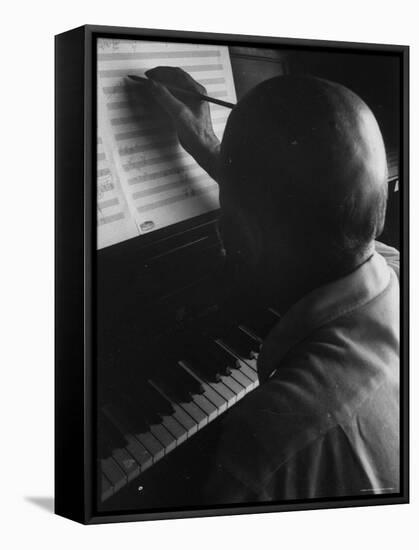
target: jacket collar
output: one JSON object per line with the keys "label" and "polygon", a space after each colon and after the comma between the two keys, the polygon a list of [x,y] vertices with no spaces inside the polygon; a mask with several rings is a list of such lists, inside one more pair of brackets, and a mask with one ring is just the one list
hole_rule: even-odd
{"label": "jacket collar", "polygon": [[262,346],[258,361],[258,367],[262,379],[272,376],[282,358],[295,346],[315,330],[339,317],[348,313],[370,301],[386,289],[390,281],[390,271],[383,257],[375,252],[369,259],[353,272],[344,277],[316,289],[312,291],[293,305],[269,333]]}

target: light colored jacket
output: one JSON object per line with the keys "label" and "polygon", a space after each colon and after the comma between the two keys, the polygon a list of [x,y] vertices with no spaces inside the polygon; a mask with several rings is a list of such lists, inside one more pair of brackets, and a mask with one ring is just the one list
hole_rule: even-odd
{"label": "light colored jacket", "polygon": [[283,500],[395,493],[399,492],[399,285],[398,280],[399,258],[396,250],[377,243],[375,254],[353,273],[311,292],[293,306],[267,336],[260,353],[258,367],[267,380],[233,409],[226,419],[216,457],[216,471],[211,489],[213,501],[228,502]]}

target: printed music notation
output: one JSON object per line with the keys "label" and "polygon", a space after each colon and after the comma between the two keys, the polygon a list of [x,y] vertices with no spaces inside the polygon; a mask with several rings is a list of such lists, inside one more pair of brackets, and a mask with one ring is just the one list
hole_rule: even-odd
{"label": "printed music notation", "polygon": [[[145,71],[159,65],[181,67],[207,88],[208,95],[234,102],[236,98],[228,49],[220,46],[107,39],[99,39],[97,54],[98,88],[98,125],[97,172],[98,248],[102,248],[141,234],[150,232],[218,208],[218,186],[180,145],[170,119],[154,101],[137,85],[126,78],[129,73],[144,76]],[[221,139],[230,110],[221,106],[210,104],[211,114],[216,134]]]}

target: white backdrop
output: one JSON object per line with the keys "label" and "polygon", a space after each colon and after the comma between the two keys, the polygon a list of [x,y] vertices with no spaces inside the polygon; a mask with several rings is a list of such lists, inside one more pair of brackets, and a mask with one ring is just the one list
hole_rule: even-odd
{"label": "white backdrop", "polygon": [[[412,547],[413,536],[418,534],[418,462],[417,403],[412,406],[412,505],[291,513],[85,527],[52,515],[53,473],[53,161],[53,35],[85,23],[308,38],[411,44],[412,98],[418,95],[417,48],[419,44],[413,1],[355,0],[344,3],[335,1],[260,0],[244,7],[244,3],[213,0],[209,2],[157,0],[153,2],[119,0],[113,3],[102,0],[59,2],[39,1],[10,2],[2,8],[1,59],[2,70],[0,133],[2,142],[1,181],[2,189],[0,295],[2,331],[2,382],[0,386],[1,427],[0,434],[0,497],[1,519],[0,539],[3,548],[95,548],[99,549],[142,548],[265,548],[278,547],[335,549]],[[412,282],[418,278],[417,219],[414,213],[418,205],[416,184],[417,162],[412,158],[411,196],[412,210]],[[418,396],[416,371],[417,345],[413,338],[418,325],[418,298],[412,283],[412,354],[411,361],[413,397]],[[412,152],[417,151],[417,120],[418,102],[414,101],[412,107]]]}

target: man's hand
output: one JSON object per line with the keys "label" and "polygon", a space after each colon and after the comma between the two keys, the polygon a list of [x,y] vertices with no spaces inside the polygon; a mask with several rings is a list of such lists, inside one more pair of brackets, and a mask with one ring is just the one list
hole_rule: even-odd
{"label": "man's hand", "polygon": [[181,144],[209,174],[212,178],[217,179],[217,172],[220,143],[214,132],[208,102],[193,98],[188,95],[184,95],[180,92],[170,92],[165,86],[171,85],[190,91],[206,94],[206,89],[192,78],[189,74],[179,68],[167,67],[157,67],[146,72],[149,82],[148,88],[155,99],[165,110],[169,114],[173,121]]}

